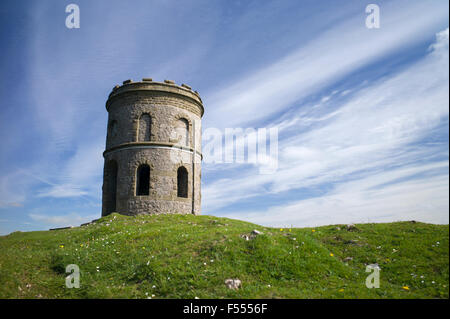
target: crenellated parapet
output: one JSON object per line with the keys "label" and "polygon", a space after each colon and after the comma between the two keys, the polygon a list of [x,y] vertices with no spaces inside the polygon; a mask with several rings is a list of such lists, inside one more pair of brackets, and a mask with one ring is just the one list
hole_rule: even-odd
{"label": "crenellated parapet", "polygon": [[193,103],[199,108],[198,112],[200,116],[203,116],[204,112],[203,104],[200,96],[198,92],[193,90],[189,85],[185,84],[177,85],[173,80],[164,80],[164,82],[159,82],[155,81],[151,78],[143,78],[142,81],[136,82],[130,79],[123,82],[121,86],[119,85],[114,86],[110,94],[106,103],[106,108],[108,111],[111,104],[120,97],[128,94],[137,92],[151,96],[152,95],[160,93],[172,95],[176,95]]}

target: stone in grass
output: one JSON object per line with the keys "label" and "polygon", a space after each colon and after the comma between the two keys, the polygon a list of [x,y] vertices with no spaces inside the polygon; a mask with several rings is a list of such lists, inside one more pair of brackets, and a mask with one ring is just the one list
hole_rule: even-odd
{"label": "stone in grass", "polygon": [[235,289],[233,290],[240,288],[242,285],[241,281],[238,279],[226,279],[225,281],[225,285],[230,289]]}
{"label": "stone in grass", "polygon": [[346,230],[349,231],[356,231],[359,229],[353,224],[349,224],[347,225],[346,226]]}
{"label": "stone in grass", "polygon": [[245,234],[241,234],[243,235],[239,236],[247,241],[251,238],[247,235]]}
{"label": "stone in grass", "polygon": [[257,230],[253,230],[250,234],[251,235],[243,234],[241,236],[239,236],[247,241],[255,238],[256,236],[264,234],[262,232]]}

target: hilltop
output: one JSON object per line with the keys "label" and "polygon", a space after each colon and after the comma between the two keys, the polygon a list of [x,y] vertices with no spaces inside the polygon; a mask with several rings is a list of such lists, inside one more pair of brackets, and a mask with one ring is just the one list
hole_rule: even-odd
{"label": "hilltop", "polygon": [[[54,231],[17,232],[0,237],[0,298],[297,298],[449,298],[449,225],[435,225],[416,222],[402,222],[378,224],[336,225],[313,228],[300,228],[284,229],[264,227],[242,221],[211,216],[173,215],[161,215],[130,217],[112,214],[86,226]],[[65,269],[68,264],[77,264],[81,271],[81,288],[65,288]],[[366,289],[366,265],[377,263],[380,268],[380,288]],[[227,288],[224,282],[229,278],[239,278],[243,287],[235,290]]]}

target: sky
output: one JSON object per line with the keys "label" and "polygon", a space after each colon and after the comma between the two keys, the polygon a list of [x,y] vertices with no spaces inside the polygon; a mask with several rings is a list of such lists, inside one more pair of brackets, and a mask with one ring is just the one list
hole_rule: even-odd
{"label": "sky", "polygon": [[[217,163],[204,158],[202,169],[202,214],[239,219],[274,227],[304,227],[334,224],[415,220],[430,223],[449,224],[449,31],[448,0],[332,1],[247,1],[193,0],[184,2],[163,0],[125,1],[3,1],[0,10],[0,94],[1,98],[0,119],[0,234],[80,224],[100,217],[103,164],[107,122],[106,100],[113,87],[125,80],[152,77],[155,81],[174,80],[177,84],[186,83],[201,94],[205,109],[202,123],[204,147],[208,142],[208,129],[245,128],[276,128],[278,132],[277,149],[276,170],[269,174],[262,174],[258,166],[250,163]],[[67,29],[65,8],[72,2],[80,8],[80,28]],[[371,2],[380,7],[380,28],[367,28],[365,8]]]}

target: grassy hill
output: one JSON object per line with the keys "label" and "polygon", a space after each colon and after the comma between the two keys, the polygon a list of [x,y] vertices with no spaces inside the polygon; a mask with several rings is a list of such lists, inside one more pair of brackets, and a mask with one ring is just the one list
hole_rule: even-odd
{"label": "grassy hill", "polygon": [[[401,222],[385,224],[358,224],[353,230],[341,225],[312,228],[277,229],[264,227],[242,221],[210,216],[172,215],[129,217],[113,214],[87,226],[55,231],[17,232],[0,238],[0,298],[239,298],[449,298],[449,225],[435,225],[411,222]],[[77,264],[81,271],[81,288],[65,288],[65,267],[69,264]],[[380,288],[366,289],[366,265],[376,263],[380,266]],[[237,290],[228,289],[223,281],[229,278],[241,279],[242,287]],[[263,232],[247,240],[241,235],[250,235],[254,229]]]}

